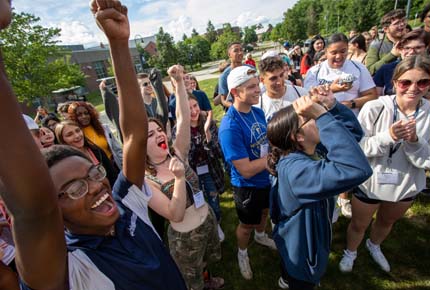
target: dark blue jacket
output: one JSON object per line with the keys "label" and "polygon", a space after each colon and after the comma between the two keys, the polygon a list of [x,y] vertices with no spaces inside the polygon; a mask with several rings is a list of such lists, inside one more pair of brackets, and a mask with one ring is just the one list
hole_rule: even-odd
{"label": "dark blue jacket", "polygon": [[317,119],[316,124],[319,130],[320,140],[326,152],[325,158],[321,159],[313,158],[300,151],[291,153],[279,160],[277,167],[278,177],[273,179],[273,187],[271,193],[271,202],[270,206],[272,219],[276,223],[273,236],[289,275],[294,278],[312,283],[318,283],[326,270],[330,249],[332,231],[331,222],[335,202],[333,197],[362,183],[371,176],[372,171],[365,156],[357,142],[363,134],[360,126],[352,112],[341,104],[337,104],[335,108]]}

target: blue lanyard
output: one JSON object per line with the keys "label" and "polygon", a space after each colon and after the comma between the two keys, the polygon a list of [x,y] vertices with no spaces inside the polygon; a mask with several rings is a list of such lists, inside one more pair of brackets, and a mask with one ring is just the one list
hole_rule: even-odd
{"label": "blue lanyard", "polygon": [[[389,155],[389,159],[393,158],[392,157],[399,148],[400,148],[401,144],[399,141],[394,147],[391,143],[390,148]],[[397,120],[398,116],[398,105],[396,101],[396,97],[394,97],[393,101],[394,107],[393,122],[394,124]],[[417,116],[419,111],[420,103],[418,103],[414,114],[413,116],[415,120]]]}

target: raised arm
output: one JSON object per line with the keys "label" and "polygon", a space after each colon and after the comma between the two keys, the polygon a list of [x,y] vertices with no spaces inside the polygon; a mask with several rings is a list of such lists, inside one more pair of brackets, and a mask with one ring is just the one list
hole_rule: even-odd
{"label": "raised arm", "polygon": [[146,113],[138,85],[128,45],[128,41],[130,32],[127,14],[127,8],[122,5],[120,1],[97,1],[93,0],[91,6],[98,25],[103,30],[109,41],[110,51],[118,89],[118,97],[120,113],[120,126],[123,139],[123,169],[125,177],[131,182],[140,188],[143,183],[145,170],[148,126]]}
{"label": "raised arm", "polygon": [[168,72],[175,86],[176,104],[176,115],[177,121],[176,128],[176,138],[173,145],[175,152],[182,160],[186,161],[187,159],[190,146],[190,113],[187,93],[185,87],[183,79],[184,74],[183,71],[183,67],[179,65],[175,65],[169,68]]}
{"label": "raised arm", "polygon": [[166,96],[164,92],[162,80],[162,77],[158,69],[153,68],[150,73],[149,77],[155,92],[157,100],[157,105],[156,112],[157,116],[162,122],[162,123],[166,129],[167,126],[168,118],[168,105]]}
{"label": "raised arm", "polygon": [[[3,137],[0,143],[0,175],[6,190],[1,190],[3,199],[12,217],[13,229],[16,251],[15,261],[21,278],[29,287],[36,289],[65,289],[66,273],[66,249],[64,237],[64,228],[57,202],[57,195],[46,164],[41,154],[25,124],[18,104],[6,75],[2,57],[0,51],[0,84],[1,90],[0,105],[8,109],[0,115],[0,128]],[[6,0],[0,0],[0,29],[5,28],[10,21],[10,2]]]}

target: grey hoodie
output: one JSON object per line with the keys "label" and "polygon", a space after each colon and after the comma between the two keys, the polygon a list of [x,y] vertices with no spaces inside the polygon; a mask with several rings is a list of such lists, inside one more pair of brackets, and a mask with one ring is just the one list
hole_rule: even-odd
{"label": "grey hoodie", "polygon": [[[371,178],[359,187],[366,193],[369,198],[387,201],[396,202],[417,195],[421,190],[425,188],[425,173],[424,169],[430,168],[430,104],[427,100],[423,99],[418,109],[416,117],[416,127],[418,138],[418,142],[414,143],[408,142],[402,140],[395,142],[389,133],[389,129],[393,122],[394,112],[394,101],[395,95],[390,96],[381,96],[379,99],[367,102],[360,111],[358,119],[363,129],[365,135],[361,141],[360,145],[368,159],[374,173]],[[408,119],[402,112],[398,111],[397,119]],[[393,153],[391,158],[389,158],[391,148],[395,149],[397,144],[398,150]]]}

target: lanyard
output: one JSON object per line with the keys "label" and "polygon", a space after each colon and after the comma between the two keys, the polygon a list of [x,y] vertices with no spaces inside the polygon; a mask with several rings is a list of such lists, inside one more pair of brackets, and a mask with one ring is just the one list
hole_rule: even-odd
{"label": "lanyard", "polygon": [[[391,143],[390,148],[389,155],[389,159],[393,158],[392,157],[399,148],[400,148],[401,144],[399,141],[394,147]],[[394,106],[393,123],[394,123],[397,121],[398,117],[398,103],[397,105],[396,97],[394,97],[393,102]],[[413,116],[415,120],[417,116],[419,111],[420,103],[418,103],[414,114]]]}
{"label": "lanyard", "polygon": [[[252,130],[253,123],[252,125],[251,123],[251,128],[249,125],[240,113],[241,112],[237,111],[235,107],[233,106],[232,105],[233,109],[240,118],[245,125],[249,130],[251,135],[254,137],[255,141],[258,141],[258,136],[255,136]],[[257,125],[260,132],[262,132],[262,130],[260,126],[260,124],[257,120],[251,107],[251,112],[254,120]]]}

